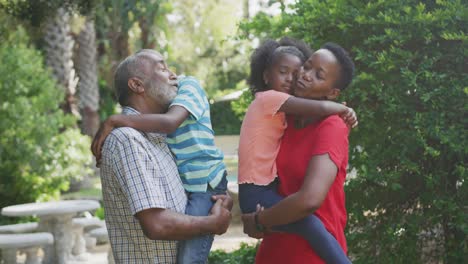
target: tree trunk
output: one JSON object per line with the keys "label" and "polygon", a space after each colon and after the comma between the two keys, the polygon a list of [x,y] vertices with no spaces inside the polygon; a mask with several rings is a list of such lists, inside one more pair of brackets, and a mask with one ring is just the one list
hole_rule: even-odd
{"label": "tree trunk", "polygon": [[78,108],[76,104],[75,95],[78,78],[76,77],[72,59],[73,51],[74,41],[70,34],[69,14],[64,8],[59,8],[53,17],[47,21],[45,28],[44,40],[46,44],[46,63],[52,70],[53,74],[59,85],[65,92],[65,101],[62,107],[65,112],[79,116]]}
{"label": "tree trunk", "polygon": [[80,80],[78,84],[78,89],[79,107],[82,118],[81,128],[83,133],[92,137],[97,131],[99,127],[99,117],[98,113],[99,105],[99,90],[98,83],[97,60],[96,53],[97,55],[96,37],[94,21],[87,19],[84,27],[77,38],[78,47],[77,68]]}
{"label": "tree trunk", "polygon": [[149,23],[147,18],[143,16],[139,20],[139,26],[141,30],[141,36],[142,48],[145,49],[155,49],[156,45],[155,37],[153,35],[152,37],[151,26],[153,26]]}
{"label": "tree trunk", "polygon": [[250,1],[248,0],[244,0],[243,3],[243,16],[245,19],[249,19],[250,17],[249,6],[250,8]]}

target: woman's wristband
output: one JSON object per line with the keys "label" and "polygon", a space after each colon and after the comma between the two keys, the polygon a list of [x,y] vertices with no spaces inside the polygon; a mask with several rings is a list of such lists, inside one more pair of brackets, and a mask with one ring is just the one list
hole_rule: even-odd
{"label": "woman's wristband", "polygon": [[257,231],[262,232],[266,231],[265,230],[265,227],[260,223],[259,218],[259,212],[256,212],[254,215],[255,224]]}

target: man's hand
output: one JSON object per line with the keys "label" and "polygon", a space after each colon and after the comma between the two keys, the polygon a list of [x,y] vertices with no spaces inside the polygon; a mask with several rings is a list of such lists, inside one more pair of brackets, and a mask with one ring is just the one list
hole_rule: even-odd
{"label": "man's hand", "polygon": [[[347,109],[344,113],[340,114],[340,116],[349,127],[354,128],[355,128],[358,124],[357,116],[353,108],[347,107]],[[346,106],[346,102],[341,103]]]}
{"label": "man's hand", "polygon": [[222,199],[218,199],[215,203],[211,209],[210,213],[210,217],[213,217],[214,222],[213,227],[212,233],[215,234],[220,235],[226,232],[229,226],[231,218],[231,214],[230,211],[223,206],[223,201]]}
{"label": "man's hand", "polygon": [[264,234],[264,233],[259,231],[257,228],[255,220],[255,215],[264,209],[259,205],[257,205],[257,210],[255,213],[243,214],[242,214],[241,218],[243,222],[243,224],[244,230],[243,228],[244,233],[253,238],[257,238],[258,239],[263,238]]}
{"label": "man's hand", "polygon": [[227,210],[232,211],[233,204],[233,200],[230,196],[229,194],[221,194],[217,195],[213,195],[212,198],[214,201],[221,200],[222,202],[222,206],[227,209]]}
{"label": "man's hand", "polygon": [[92,152],[96,159],[96,166],[99,167],[101,156],[102,147],[106,138],[110,133],[114,127],[112,123],[111,117],[107,119],[107,120],[102,123],[99,129],[94,137],[91,147]]}

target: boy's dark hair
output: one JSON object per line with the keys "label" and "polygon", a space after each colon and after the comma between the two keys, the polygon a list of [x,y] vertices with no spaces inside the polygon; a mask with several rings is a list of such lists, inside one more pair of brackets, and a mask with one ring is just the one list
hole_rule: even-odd
{"label": "boy's dark hair", "polygon": [[352,80],[354,75],[355,66],[352,60],[347,52],[341,46],[337,44],[332,42],[328,42],[321,47],[322,49],[326,49],[332,52],[337,59],[340,65],[340,75],[338,79],[336,84],[338,89],[343,90],[348,87]]}
{"label": "boy's dark hair", "polygon": [[300,40],[285,37],[278,41],[267,39],[257,48],[256,48],[251,57],[250,69],[251,69],[248,81],[252,95],[260,91],[264,91],[268,89],[264,81],[263,76],[264,71],[275,62],[275,60],[284,54],[290,54],[299,57],[303,63],[312,55],[312,51],[307,44]]}

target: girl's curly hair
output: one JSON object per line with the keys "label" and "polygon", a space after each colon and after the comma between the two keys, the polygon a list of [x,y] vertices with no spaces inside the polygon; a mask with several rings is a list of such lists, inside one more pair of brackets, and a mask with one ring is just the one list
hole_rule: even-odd
{"label": "girl's curly hair", "polygon": [[[270,39],[264,40],[260,46],[256,48],[251,57],[250,69],[251,69],[248,81],[252,94],[255,94],[256,92],[268,90],[268,88],[263,79],[263,74],[273,63],[276,58],[283,54],[290,54],[299,57],[303,63],[311,56],[313,52],[307,44],[300,40],[284,37],[278,41]],[[280,47],[285,47],[283,48],[277,49]]]}

